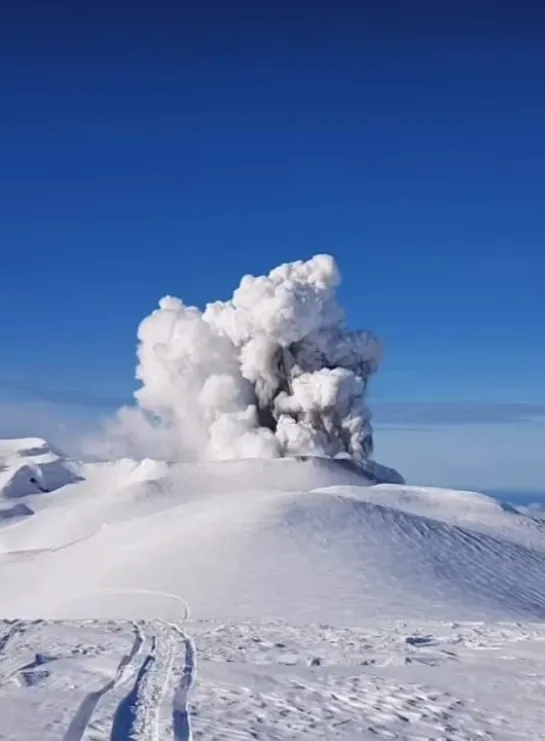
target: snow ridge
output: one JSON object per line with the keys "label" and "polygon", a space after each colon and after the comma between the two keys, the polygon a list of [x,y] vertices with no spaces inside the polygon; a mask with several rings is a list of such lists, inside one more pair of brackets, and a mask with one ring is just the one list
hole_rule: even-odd
{"label": "snow ridge", "polygon": [[375,487],[354,463],[310,458],[179,464],[128,461],[84,465],[81,480],[50,493],[20,497],[21,504],[30,503],[37,513],[0,528],[0,574],[4,615],[16,617],[87,617],[179,619],[177,600],[158,596],[159,591],[190,604],[197,618],[260,619],[276,618],[301,623],[322,619],[338,625],[350,625],[377,614],[392,618],[416,617],[423,612],[437,619],[542,619],[545,615],[545,542],[542,522],[527,514],[506,510],[483,495],[389,485]]}

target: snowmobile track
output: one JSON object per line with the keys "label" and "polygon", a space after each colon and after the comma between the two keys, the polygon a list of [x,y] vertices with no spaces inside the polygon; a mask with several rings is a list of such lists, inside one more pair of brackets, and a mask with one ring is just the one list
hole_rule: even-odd
{"label": "snowmobile track", "polygon": [[136,731],[137,716],[140,704],[140,700],[142,695],[142,688],[146,681],[149,670],[156,660],[155,654],[156,648],[156,639],[153,635],[151,644],[151,648],[141,665],[131,690],[118,705],[113,718],[112,727],[109,741],[131,741],[131,739],[138,738]]}
{"label": "snowmobile track", "polygon": [[178,633],[184,642],[185,654],[184,662],[181,679],[178,686],[175,691],[173,701],[173,727],[174,741],[192,741],[192,734],[188,706],[188,697],[195,678],[196,664],[196,654],[194,644],[187,634],[180,628],[175,625],[170,626]]}
{"label": "snowmobile track", "polygon": [[135,623],[133,626],[134,632],[134,638],[130,652],[123,657],[118,666],[114,677],[107,682],[99,689],[89,693],[84,697],[78,709],[64,735],[62,741],[80,741],[82,740],[94,712],[100,700],[120,682],[128,668],[132,665],[142,646],[144,641],[144,636],[139,626]]}

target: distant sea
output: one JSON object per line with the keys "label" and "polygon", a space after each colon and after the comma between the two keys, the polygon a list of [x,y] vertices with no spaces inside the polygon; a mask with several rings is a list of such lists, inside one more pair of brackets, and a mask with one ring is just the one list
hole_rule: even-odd
{"label": "distant sea", "polygon": [[479,491],[504,503],[516,506],[536,506],[545,509],[545,491],[536,491],[496,490],[485,490],[475,488],[474,491]]}

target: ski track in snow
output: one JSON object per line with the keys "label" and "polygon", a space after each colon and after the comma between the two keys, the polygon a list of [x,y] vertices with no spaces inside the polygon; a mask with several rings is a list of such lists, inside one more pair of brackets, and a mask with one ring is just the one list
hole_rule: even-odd
{"label": "ski track in snow", "polygon": [[148,674],[155,661],[156,640],[154,635],[151,640],[151,647],[144,659],[136,676],[134,684],[130,691],[117,706],[113,719],[109,741],[129,741],[135,737],[138,711],[142,693],[142,689],[148,677]]}
{"label": "ski track in snow", "polygon": [[[329,625],[296,626],[279,622],[231,624],[203,621],[190,622],[191,639],[184,624],[156,621],[138,623],[110,621],[18,623],[20,637],[5,643],[4,656],[23,671],[30,662],[22,660],[24,656],[40,656],[36,670],[46,670],[32,683],[3,682],[0,686],[0,737],[1,741],[246,741],[257,739],[264,741],[362,741],[396,739],[403,741],[536,741],[544,739],[542,699],[545,685],[545,623],[474,623],[398,622],[339,629]],[[111,679],[98,690],[88,693],[89,673],[121,656]],[[199,679],[196,683],[195,641],[199,647]],[[0,625],[0,636],[14,631],[15,625]],[[187,696],[191,696],[191,723]]]}
{"label": "ski track in snow", "polygon": [[134,640],[130,652],[123,656],[117,668],[116,675],[99,689],[89,693],[85,696],[63,737],[63,741],[81,741],[84,737],[87,728],[93,714],[100,700],[120,682],[131,665],[137,656],[144,642],[144,636],[139,626],[134,623]]}
{"label": "ski track in snow", "polygon": [[195,650],[191,640],[179,626],[173,623],[160,623],[156,625],[157,630],[153,636],[151,650],[143,661],[132,688],[119,704],[115,712],[109,741],[130,741],[135,738],[141,741],[160,741],[164,738],[171,738],[175,741],[191,741],[192,737],[188,706],[188,696],[192,685],[195,668]]}
{"label": "ski track in snow", "polygon": [[191,638],[177,626],[173,624],[172,627],[179,634],[183,641],[185,650],[185,655],[181,678],[177,688],[174,694],[173,709],[173,721],[174,741],[192,741],[192,733],[188,707],[188,696],[194,681],[196,669],[196,652]]}

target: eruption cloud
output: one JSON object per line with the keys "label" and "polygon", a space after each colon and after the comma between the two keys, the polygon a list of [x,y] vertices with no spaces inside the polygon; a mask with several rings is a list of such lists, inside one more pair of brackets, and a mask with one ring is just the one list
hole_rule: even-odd
{"label": "eruption cloud", "polygon": [[272,270],[268,276],[244,276],[230,301],[209,303],[203,312],[169,295],[160,300],[159,307],[141,322],[138,332],[138,364],[136,375],[142,386],[135,392],[136,406],[122,408],[108,424],[101,452],[175,460],[215,460],[239,458],[267,458],[297,455],[348,456],[360,464],[372,460],[371,414],[363,401],[368,380],[379,364],[381,349],[378,339],[368,331],[348,331],[344,315],[334,296],[341,278],[333,257],[319,254],[309,260],[284,264]]}

